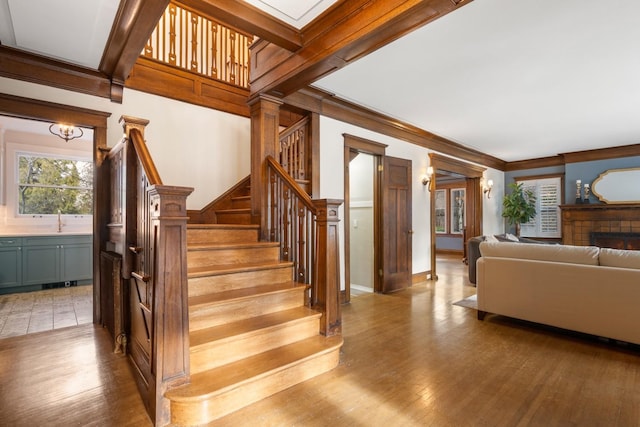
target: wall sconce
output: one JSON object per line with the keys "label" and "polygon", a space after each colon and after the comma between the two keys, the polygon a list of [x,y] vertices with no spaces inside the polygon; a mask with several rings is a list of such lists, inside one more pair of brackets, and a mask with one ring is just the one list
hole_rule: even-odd
{"label": "wall sconce", "polygon": [[485,181],[484,177],[482,177],[480,183],[483,193],[487,195],[487,199],[490,199],[490,193],[493,186],[493,181],[490,179]]}
{"label": "wall sconce", "polygon": [[428,186],[430,183],[434,172],[432,167],[430,165],[427,169],[427,170],[426,174],[421,177],[421,181],[424,186]]}
{"label": "wall sconce", "polygon": [[[83,136],[83,132],[81,128],[76,128],[72,125],[58,124],[50,124],[49,129],[50,133],[64,140],[67,142],[74,139],[79,138]],[[76,130],[79,132],[77,134]]]}

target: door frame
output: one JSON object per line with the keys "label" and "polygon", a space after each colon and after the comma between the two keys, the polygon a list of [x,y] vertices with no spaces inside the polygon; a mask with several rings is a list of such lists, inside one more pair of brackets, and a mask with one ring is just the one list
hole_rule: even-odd
{"label": "door frame", "polygon": [[102,242],[106,241],[107,233],[106,225],[109,217],[108,206],[109,188],[107,180],[103,179],[104,172],[103,162],[105,157],[103,152],[107,147],[107,120],[111,115],[111,113],[66,105],[5,94],[0,94],[0,114],[25,119],[58,123],[71,123],[77,126],[93,129],[93,160],[94,164],[93,193],[94,212],[93,217],[93,323],[101,324],[102,320],[100,294],[101,287],[100,280],[100,253]]}
{"label": "door frame", "polygon": [[381,292],[382,288],[381,276],[377,273],[382,267],[382,235],[381,230],[382,216],[381,195],[382,181],[381,169],[387,145],[345,133],[343,134],[344,142],[344,229],[344,237],[345,283],[345,289],[341,294],[341,303],[346,303],[350,302],[350,214],[349,165],[351,152],[366,153],[374,156],[374,165],[375,173],[373,195],[374,227],[374,292]]}
{"label": "door frame", "polygon": [[[480,181],[486,168],[434,153],[429,153],[430,165],[434,171],[433,176],[429,184],[430,196],[430,211],[431,257],[431,280],[437,280],[436,253],[435,207],[436,172],[440,170],[457,173],[466,177],[466,200],[467,198],[465,221],[465,229],[469,231],[463,234],[470,238],[482,234],[482,230],[483,194],[480,185]],[[463,239],[463,245],[468,244]]]}

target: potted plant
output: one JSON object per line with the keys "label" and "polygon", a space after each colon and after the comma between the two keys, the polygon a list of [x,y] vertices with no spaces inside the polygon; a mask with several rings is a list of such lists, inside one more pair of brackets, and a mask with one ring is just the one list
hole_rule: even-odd
{"label": "potted plant", "polygon": [[536,195],[529,189],[524,189],[522,183],[512,183],[508,185],[512,191],[504,196],[503,201],[503,208],[502,217],[506,218],[509,224],[515,225],[516,229],[516,236],[520,237],[520,224],[528,222],[536,216]]}

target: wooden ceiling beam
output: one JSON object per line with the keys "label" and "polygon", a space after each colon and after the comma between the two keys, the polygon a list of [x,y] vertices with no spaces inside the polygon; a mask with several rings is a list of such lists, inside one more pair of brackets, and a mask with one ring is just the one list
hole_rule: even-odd
{"label": "wooden ceiling beam", "polygon": [[116,15],[99,68],[101,72],[111,77],[112,86],[111,93],[111,101],[122,102],[122,89],[127,78],[150,36],[169,3],[169,0],[123,0]]}
{"label": "wooden ceiling beam", "polygon": [[302,47],[302,40],[300,32],[295,28],[281,21],[241,0],[181,0],[184,5],[232,26],[239,30],[255,35],[261,39],[272,43],[288,51],[296,51]]}
{"label": "wooden ceiling beam", "polygon": [[5,77],[49,86],[106,98],[110,98],[111,86],[109,77],[95,70],[59,61],[6,46],[0,46],[0,75]]}
{"label": "wooden ceiling beam", "polygon": [[286,96],[308,85],[314,81],[434,20],[472,1],[457,2],[452,0],[341,0],[302,30],[303,46],[297,51],[292,53],[270,43],[262,42],[254,44],[252,48],[252,64],[251,87],[252,95],[268,93],[278,96]]}

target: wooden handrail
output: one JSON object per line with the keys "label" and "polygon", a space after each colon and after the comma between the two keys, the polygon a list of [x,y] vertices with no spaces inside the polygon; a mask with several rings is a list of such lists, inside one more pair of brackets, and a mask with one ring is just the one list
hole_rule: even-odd
{"label": "wooden handrail", "polygon": [[268,156],[266,159],[267,164],[287,185],[304,204],[310,210],[316,215],[316,209],[310,196],[300,188],[300,187],[296,182],[287,172],[272,156]]}
{"label": "wooden handrail", "polygon": [[129,138],[130,138],[137,155],[143,168],[150,185],[162,185],[162,180],[150,154],[141,132],[136,128],[131,128],[129,134]]}
{"label": "wooden handrail", "polygon": [[309,117],[305,116],[297,122],[281,132],[279,136],[280,140],[281,141],[287,138],[292,134],[300,129],[306,127],[309,121]]}

